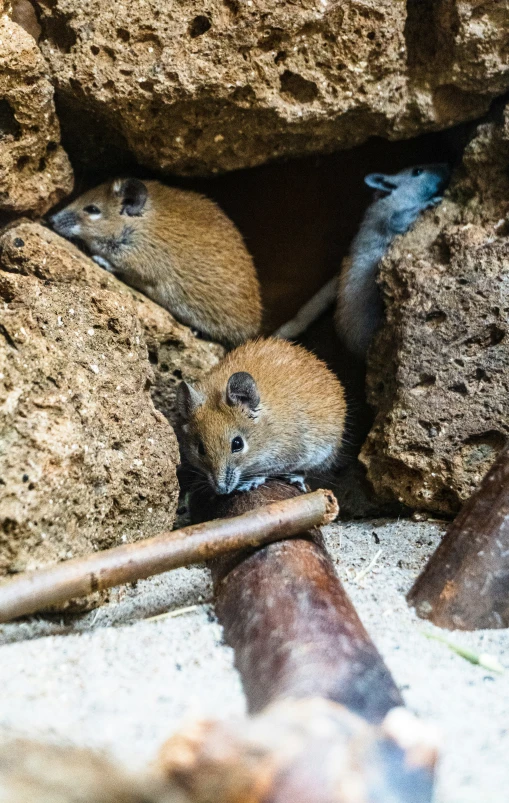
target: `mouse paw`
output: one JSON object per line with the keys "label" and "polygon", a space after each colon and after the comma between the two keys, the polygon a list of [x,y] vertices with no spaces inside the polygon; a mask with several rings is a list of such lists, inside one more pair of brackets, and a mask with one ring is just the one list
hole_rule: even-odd
{"label": "mouse paw", "polygon": [[109,261],[102,257],[95,254],[92,258],[94,262],[104,269],[111,273],[115,273],[115,270]]}
{"label": "mouse paw", "polygon": [[252,490],[264,484],[266,480],[266,476],[261,476],[259,477],[255,477],[242,483],[237,486],[236,490],[243,491],[247,491]]}
{"label": "mouse paw", "polygon": [[291,484],[296,486],[305,493],[309,490],[306,485],[305,480],[303,475],[296,474],[294,475],[289,475],[286,480]]}

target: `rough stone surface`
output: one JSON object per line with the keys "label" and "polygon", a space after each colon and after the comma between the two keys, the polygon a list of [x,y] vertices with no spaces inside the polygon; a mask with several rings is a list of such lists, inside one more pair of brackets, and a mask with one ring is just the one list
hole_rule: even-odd
{"label": "rough stone surface", "polygon": [[135,295],[136,313],[143,327],[150,362],[153,368],[153,383],[151,394],[155,406],[175,426],[178,420],[176,405],[176,389],[182,379],[192,383],[197,381],[216,364],[225,353],[225,349],[219,344],[203,340],[195,336],[189,328],[179,323],[164,309],[135,291],[131,291]]}
{"label": "rough stone surface", "polygon": [[36,223],[22,222],[4,231],[0,243],[0,575],[33,567],[153,535],[172,526],[178,498],[176,467],[180,459],[173,429],[151,401],[152,369],[148,360],[143,328],[137,316],[135,300],[125,287],[68,243]]}
{"label": "rough stone surface", "polygon": [[396,498],[410,506],[453,515],[476,487],[509,437],[509,107],[497,111],[498,122],[484,123],[464,153],[463,166],[447,198],[439,208],[426,214],[409,234],[397,240],[382,265],[381,278],[385,293],[387,320],[372,348],[368,376],[370,400],[379,413],[361,454],[376,491],[386,498]]}
{"label": "rough stone surface", "polygon": [[324,0],[286,0],[276,3],[266,1],[212,0],[205,5],[197,0],[103,4],[100,0],[36,0],[42,28],[41,46],[57,90],[60,114],[69,152],[88,163],[108,165],[129,153],[147,167],[184,174],[205,174],[259,164],[271,158],[349,147],[374,135],[403,138],[481,115],[493,97],[509,88],[508,42],[509,8],[506,0],[441,0],[397,2],[390,0],[347,0],[341,3]]}
{"label": "rough stone surface", "polygon": [[47,67],[33,36],[0,11],[0,136],[0,212],[42,214],[67,194],[72,188],[73,179],[70,164],[66,154],[60,144],[60,129],[54,106],[54,91],[48,76]]}

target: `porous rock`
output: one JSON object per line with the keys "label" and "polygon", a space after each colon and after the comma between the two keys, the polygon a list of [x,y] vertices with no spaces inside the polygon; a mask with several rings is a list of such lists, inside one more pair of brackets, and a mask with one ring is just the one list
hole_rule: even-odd
{"label": "porous rock", "polygon": [[54,106],[54,90],[49,78],[46,65],[33,35],[12,20],[5,11],[0,18],[0,212],[15,214],[30,212],[36,214],[42,214],[61,199],[72,189],[73,177],[70,163],[60,143],[60,129]]}
{"label": "porous rock", "polygon": [[0,574],[39,567],[43,564],[147,537],[171,528],[178,500],[176,469],[180,457],[172,427],[151,401],[152,368],[148,360],[143,327],[137,316],[136,301],[120,282],[99,268],[72,245],[38,224],[23,221],[5,231],[0,239]]}
{"label": "porous rock", "polygon": [[205,4],[197,0],[103,4],[100,0],[36,0],[42,31],[40,44],[56,86],[66,145],[75,158],[94,164],[111,165],[124,154],[151,168],[183,174],[207,174],[260,164],[272,158],[349,147],[374,135],[401,139],[481,115],[492,98],[509,88],[507,49],[508,5],[498,0],[444,0],[396,2],[388,0],[329,2],[322,0],[249,0],[211,0]]}
{"label": "porous rock", "polygon": [[153,368],[153,382],[151,393],[155,407],[164,414],[173,426],[178,424],[178,416],[176,406],[176,389],[181,380],[193,383],[197,381],[215,365],[225,353],[224,347],[219,344],[201,339],[189,328],[177,322],[167,311],[136,291],[131,290],[136,302],[136,313],[143,327],[150,362]]}
{"label": "porous rock", "polygon": [[498,120],[482,124],[465,152],[462,167],[445,201],[436,210],[428,211],[406,236],[397,240],[382,264],[381,278],[386,304],[386,321],[370,352],[368,379],[370,401],[379,412],[360,456],[376,491],[384,498],[398,499],[409,506],[453,515],[477,486],[509,438],[509,107],[495,112]]}

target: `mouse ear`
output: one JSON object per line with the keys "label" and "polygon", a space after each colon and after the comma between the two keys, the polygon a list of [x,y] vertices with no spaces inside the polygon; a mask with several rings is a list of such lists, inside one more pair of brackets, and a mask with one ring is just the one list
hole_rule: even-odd
{"label": "mouse ear", "polygon": [[374,189],[380,190],[385,193],[389,193],[397,188],[397,184],[393,181],[391,176],[378,173],[373,173],[365,176],[364,180],[365,184]]}
{"label": "mouse ear", "polygon": [[260,395],[254,378],[248,372],[236,372],[230,376],[226,389],[226,398],[227,402],[231,407],[236,405],[245,407],[250,411],[255,411],[260,403]]}
{"label": "mouse ear", "polygon": [[177,406],[179,414],[184,420],[188,420],[195,410],[204,403],[205,399],[204,395],[199,391],[184,381],[180,383],[177,389]]}
{"label": "mouse ear", "polygon": [[129,216],[140,216],[145,206],[148,195],[148,191],[146,186],[141,180],[133,178],[122,180],[118,180],[114,182],[113,187],[114,194],[122,199],[121,214],[125,214]]}

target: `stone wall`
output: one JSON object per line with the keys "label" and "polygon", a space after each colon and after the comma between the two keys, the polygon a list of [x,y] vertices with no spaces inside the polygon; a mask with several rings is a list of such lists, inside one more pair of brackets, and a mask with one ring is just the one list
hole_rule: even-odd
{"label": "stone wall", "polygon": [[299,155],[352,146],[374,135],[401,139],[477,117],[487,110],[490,99],[509,88],[506,32],[509,25],[509,11],[506,2],[469,0],[361,0],[307,0],[271,2],[264,0],[217,0],[156,3],[151,0],[105,4],[97,0],[36,0],[42,31],[40,45],[56,89],[66,144],[74,158],[96,166],[129,153],[141,164],[160,171],[202,175],[256,165],[276,157]]}
{"label": "stone wall", "polygon": [[35,568],[49,561],[59,560],[151,536],[172,528],[178,499],[176,468],[179,462],[177,441],[168,419],[155,408],[150,392],[170,419],[173,411],[175,386],[180,377],[192,379],[216,361],[222,349],[197,339],[165,311],[136,294],[90,260],[69,243],[38,224],[23,221],[6,229],[0,240],[0,574]]}
{"label": "stone wall", "polygon": [[4,13],[0,17],[0,213],[20,214],[26,212],[42,214],[72,190],[72,170],[66,154],[60,144],[60,128],[54,105],[54,90],[48,74],[48,66],[31,34],[15,23]]}

